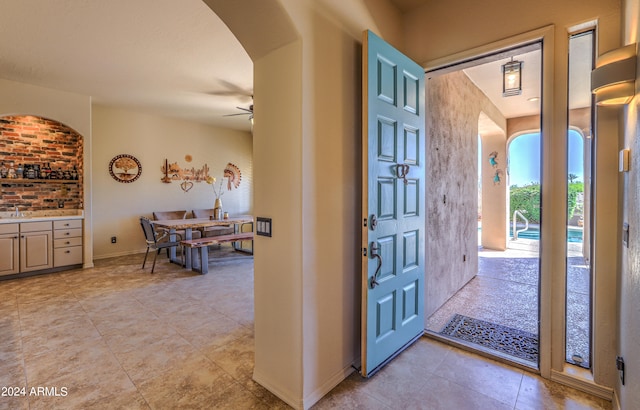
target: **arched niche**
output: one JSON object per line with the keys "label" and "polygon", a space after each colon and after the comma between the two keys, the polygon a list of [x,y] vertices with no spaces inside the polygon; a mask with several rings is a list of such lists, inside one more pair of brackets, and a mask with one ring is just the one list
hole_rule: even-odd
{"label": "arched niche", "polygon": [[5,167],[17,169],[19,165],[36,165],[40,168],[47,163],[53,171],[60,171],[65,177],[53,179],[42,179],[39,174],[35,179],[29,179],[25,176],[21,179],[1,179],[3,199],[0,211],[11,211],[17,207],[23,211],[41,211],[67,209],[83,209],[84,137],[66,125],[56,120],[34,115],[20,115],[14,114],[0,117],[0,153]]}

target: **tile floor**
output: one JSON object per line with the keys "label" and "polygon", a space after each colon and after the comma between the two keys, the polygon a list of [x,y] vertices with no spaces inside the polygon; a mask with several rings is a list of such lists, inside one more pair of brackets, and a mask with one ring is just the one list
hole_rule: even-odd
{"label": "tile floor", "polygon": [[[154,275],[140,269],[142,254],[97,261],[94,268],[0,282],[0,387],[26,387],[26,397],[0,397],[0,409],[241,409],[287,409],[287,405],[252,380],[253,356],[253,265],[251,257],[235,257],[212,262],[209,275],[192,274],[160,258]],[[314,409],[503,409],[609,409],[611,403],[541,379],[535,375],[456,349],[423,337],[370,380],[365,380],[354,373],[315,405]],[[38,396],[38,387],[49,390]]]}

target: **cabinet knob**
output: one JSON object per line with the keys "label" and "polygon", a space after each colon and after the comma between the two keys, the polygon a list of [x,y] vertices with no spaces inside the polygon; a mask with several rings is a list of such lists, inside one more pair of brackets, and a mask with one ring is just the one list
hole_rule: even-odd
{"label": "cabinet knob", "polygon": [[65,235],[68,236],[71,234],[69,232],[65,232]]}
{"label": "cabinet knob", "polygon": [[71,252],[68,250],[66,251],[64,252],[68,254]]}
{"label": "cabinet knob", "polygon": [[68,226],[67,227],[71,225],[69,223],[65,223],[64,226]]}

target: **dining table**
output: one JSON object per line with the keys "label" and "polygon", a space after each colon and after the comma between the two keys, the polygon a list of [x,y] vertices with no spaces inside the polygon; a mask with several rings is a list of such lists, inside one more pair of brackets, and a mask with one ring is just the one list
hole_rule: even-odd
{"label": "dining table", "polygon": [[[222,219],[198,218],[183,219],[163,220],[151,221],[154,226],[165,229],[169,231],[170,238],[171,242],[176,240],[176,231],[181,230],[185,230],[185,236],[182,240],[191,240],[193,230],[196,229],[218,226],[234,226],[234,232],[241,232],[243,224],[253,223],[254,219],[252,215],[241,215]],[[194,268],[193,263],[193,257],[192,252],[185,252],[185,268],[190,270]],[[170,261],[174,263],[182,263],[177,259],[176,252],[176,248],[172,247],[169,251]]]}

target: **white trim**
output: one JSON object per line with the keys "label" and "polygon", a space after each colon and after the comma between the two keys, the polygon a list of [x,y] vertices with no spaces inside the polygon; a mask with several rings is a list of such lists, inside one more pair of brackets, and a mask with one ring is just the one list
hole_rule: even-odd
{"label": "white trim", "polygon": [[554,370],[551,370],[551,380],[578,390],[613,402],[614,397],[614,393],[613,389],[605,386],[599,385],[590,380],[578,377]]}
{"label": "white trim", "polygon": [[[532,42],[540,40],[543,41],[548,34],[554,32],[554,25],[550,25],[528,32],[494,42],[457,53],[441,58],[429,61],[422,64],[426,71],[433,71],[448,66],[460,64],[467,61],[479,58],[485,55],[491,54],[519,47]],[[549,44],[544,45],[549,47]]]}
{"label": "white trim", "polygon": [[[554,97],[555,25],[548,25],[537,29],[438,59],[426,62],[423,66],[427,72],[440,69],[484,56],[511,49],[538,41],[542,42],[542,79],[541,90],[543,98],[541,112],[541,126],[540,133],[543,139],[543,157],[548,159],[542,164],[543,188],[549,191],[553,184],[549,177],[554,174],[551,169],[553,165],[551,151],[555,124]],[[553,312],[552,306],[554,291],[553,272],[557,269],[553,256],[555,252],[552,239],[553,221],[550,215],[546,215],[542,220],[543,225],[540,254],[540,299],[539,318],[540,322],[539,337],[539,347],[540,355],[539,370],[542,377],[549,379],[551,374],[552,362],[552,351],[564,351],[564,337],[551,340],[552,328],[564,329],[553,323],[563,320],[557,312]],[[558,201],[554,195],[544,195],[542,209],[553,209],[552,199]],[[556,230],[563,229],[560,225]]]}
{"label": "white trim", "polygon": [[356,370],[350,365],[337,372],[324,383],[309,395],[301,399],[294,398],[292,392],[286,392],[280,389],[276,386],[270,383],[268,378],[261,375],[258,371],[254,370],[253,376],[253,380],[261,385],[295,409],[308,409],[315,404]]}
{"label": "white trim", "polygon": [[612,408],[614,410],[621,410],[621,406],[619,400],[616,389],[613,391]]}
{"label": "white trim", "polygon": [[311,407],[327,394],[335,387],[348,377],[348,376],[356,370],[352,367],[348,366],[337,372],[324,383],[320,386],[314,391],[303,399],[304,406],[305,410]]}
{"label": "white trim", "polygon": [[274,384],[270,383],[269,378],[260,374],[260,372],[254,369],[253,380],[268,390],[289,405],[295,409],[303,409],[303,400],[294,398],[293,392],[289,391],[284,391]]}
{"label": "white trim", "polygon": [[131,255],[138,254],[142,254],[146,252],[146,248],[142,248],[144,249],[128,250],[118,252],[93,256],[93,261],[98,260],[111,258]]}

